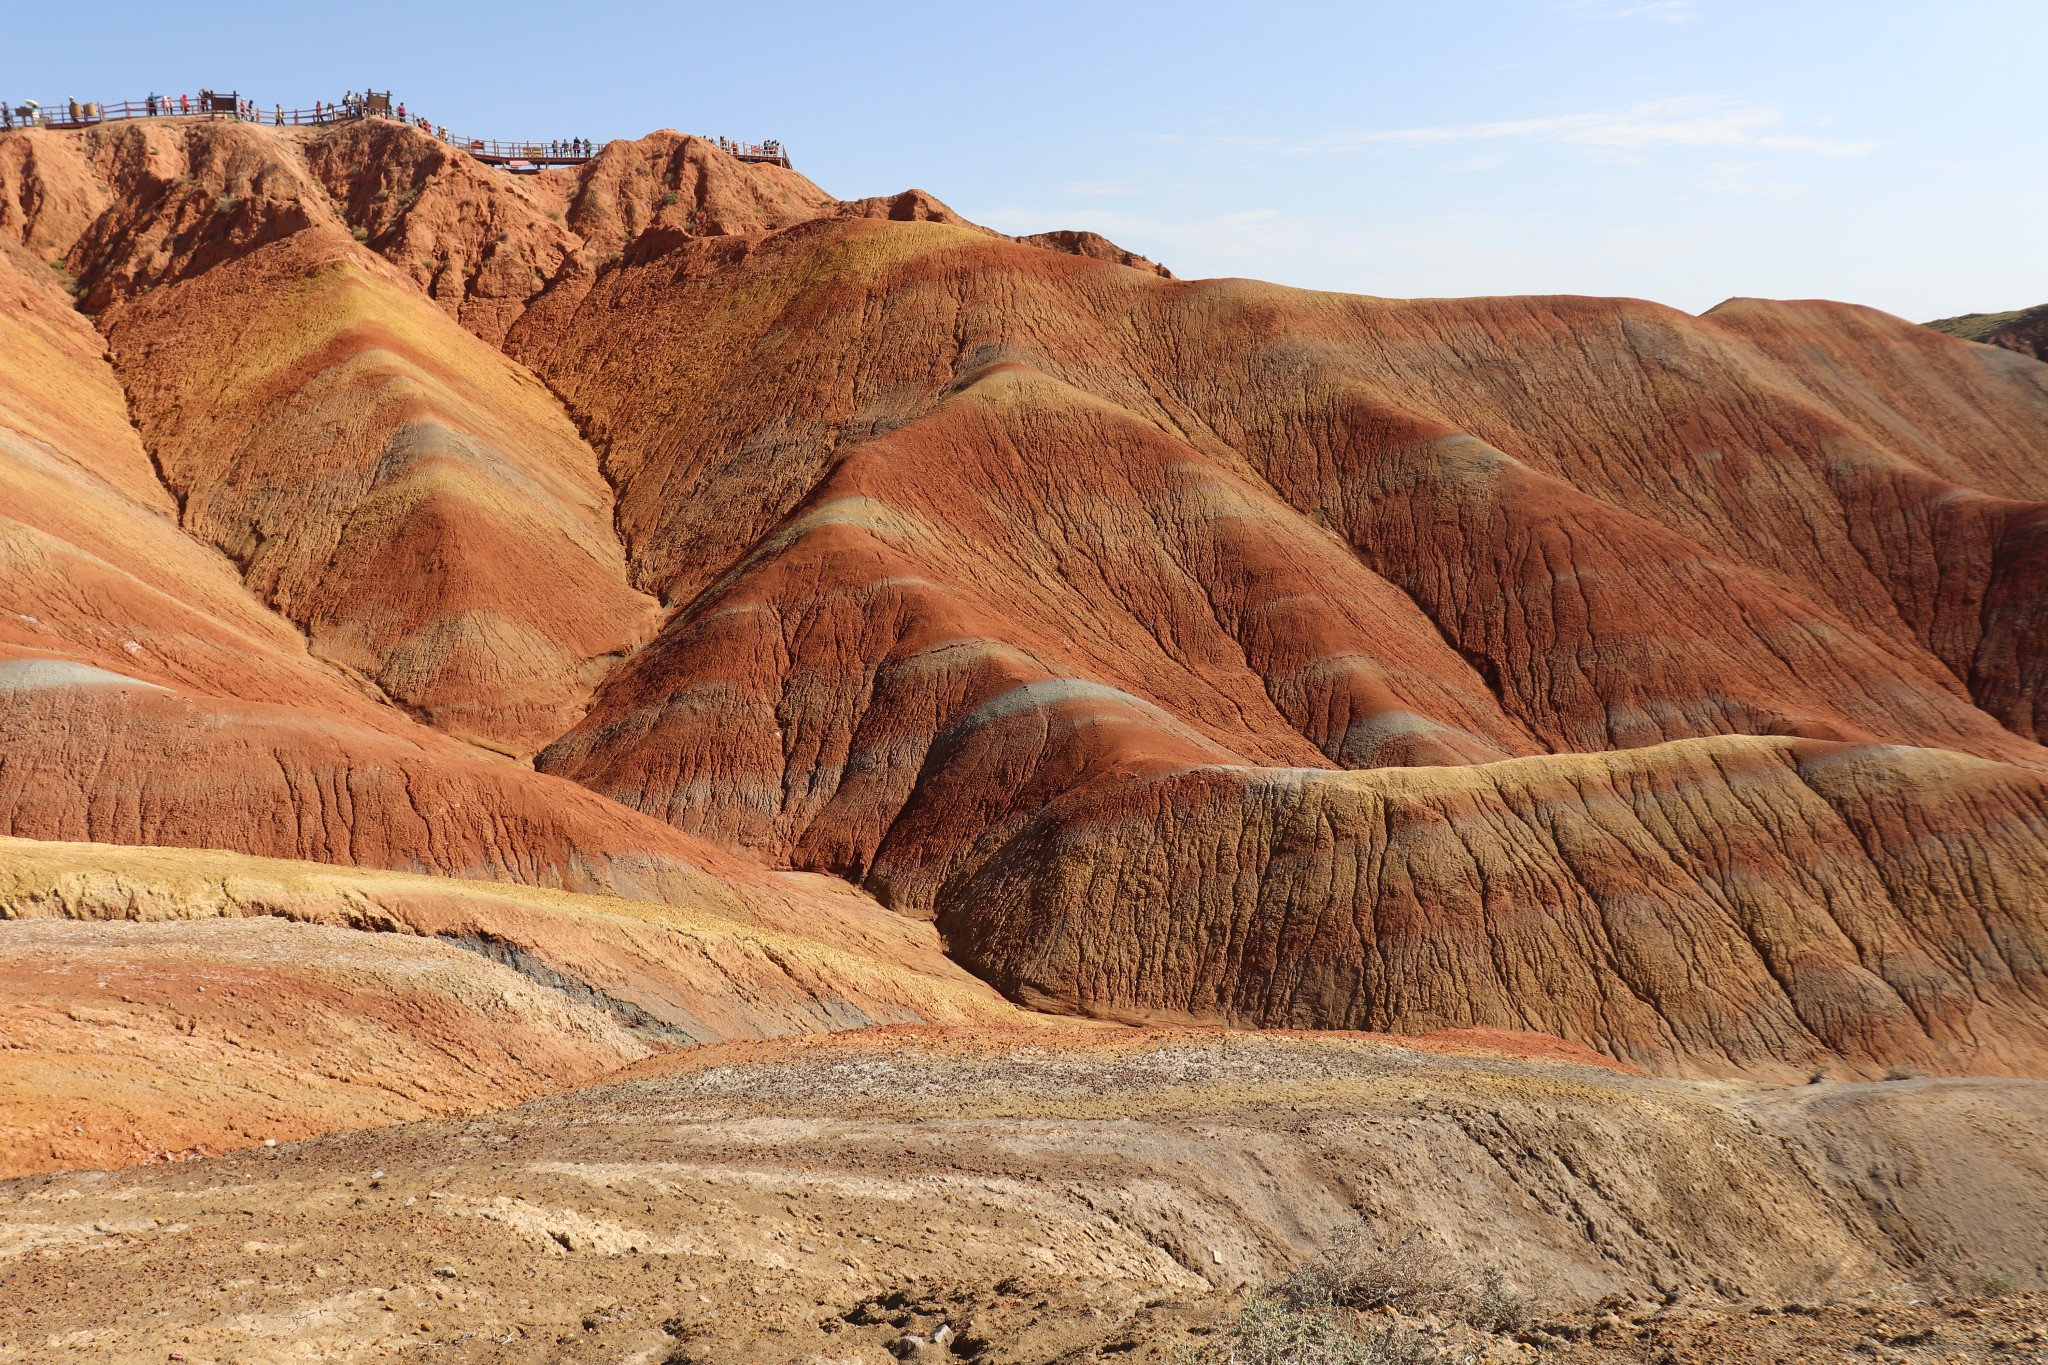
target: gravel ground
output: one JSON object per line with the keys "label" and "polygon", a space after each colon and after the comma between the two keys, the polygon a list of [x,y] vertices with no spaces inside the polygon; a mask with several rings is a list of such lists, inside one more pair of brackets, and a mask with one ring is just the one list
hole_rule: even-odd
{"label": "gravel ground", "polygon": [[1078,1029],[1065,1039],[909,1029],[709,1049],[647,1062],[628,1079],[476,1118],[395,1125],[187,1163],[30,1177],[0,1185],[0,1361],[369,1361],[884,1362],[904,1336],[953,1335],[927,1361],[1161,1360],[1216,1336],[1244,1296],[1347,1228],[1425,1241],[1451,1262],[1494,1264],[1540,1306],[1531,1325],[1487,1338],[1446,1326],[1446,1360],[2019,1360],[2043,1353],[2038,1297],[1986,1298],[1970,1286],[2037,1287],[2048,1266],[2048,1085],[2002,1080],[1787,1087],[1651,1080],[1567,1059],[1414,1049],[1365,1038]]}

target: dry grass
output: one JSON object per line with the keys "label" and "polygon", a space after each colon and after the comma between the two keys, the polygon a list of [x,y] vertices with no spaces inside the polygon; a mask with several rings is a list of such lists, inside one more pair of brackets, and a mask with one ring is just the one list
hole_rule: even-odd
{"label": "dry grass", "polygon": [[1414,1236],[1389,1243],[1360,1226],[1337,1235],[1311,1259],[1251,1296],[1228,1334],[1190,1354],[1184,1365],[1451,1365],[1471,1358],[1432,1332],[1408,1327],[1406,1319],[1453,1320],[1485,1333],[1510,1331],[1527,1324],[1530,1306],[1495,1267],[1458,1261]]}
{"label": "dry grass", "polygon": [[1403,1314],[1454,1318],[1486,1332],[1511,1330],[1526,1323],[1530,1307],[1525,1298],[1511,1289],[1497,1267],[1460,1262],[1413,1236],[1391,1243],[1374,1238],[1368,1229],[1358,1228],[1340,1234],[1267,1292],[1298,1310],[1345,1309],[1360,1313],[1389,1308]]}

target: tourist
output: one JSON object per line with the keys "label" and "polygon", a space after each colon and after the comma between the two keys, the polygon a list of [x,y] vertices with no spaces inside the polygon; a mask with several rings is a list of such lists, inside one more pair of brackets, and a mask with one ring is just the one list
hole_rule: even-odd
{"label": "tourist", "polygon": [[157,109],[158,97],[152,92],[146,96],[146,115],[149,117],[155,117],[157,113]]}
{"label": "tourist", "polygon": [[189,114],[189,97],[182,92],[179,97],[179,106],[181,115]]}

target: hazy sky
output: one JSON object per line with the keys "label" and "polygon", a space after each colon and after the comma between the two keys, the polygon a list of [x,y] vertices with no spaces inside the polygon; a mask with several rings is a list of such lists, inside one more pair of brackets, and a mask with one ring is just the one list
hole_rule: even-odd
{"label": "hazy sky", "polygon": [[28,4],[11,9],[0,44],[0,98],[115,99],[219,85],[290,106],[372,84],[466,135],[628,137],[661,127],[785,141],[803,172],[844,198],[920,186],[1003,231],[1092,227],[1190,277],[1243,274],[1301,286],[1391,295],[1564,292],[1640,295],[1697,312],[1732,294],[1849,299],[1919,318],[2048,302],[2048,170],[2037,89],[2048,42],[2048,0],[1377,0],[1348,4],[892,4],[660,6],[613,3],[267,4]]}

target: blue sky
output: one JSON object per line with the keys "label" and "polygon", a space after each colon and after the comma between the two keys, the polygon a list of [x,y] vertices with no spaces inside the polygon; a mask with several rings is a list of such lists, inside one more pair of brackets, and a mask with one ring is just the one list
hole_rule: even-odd
{"label": "blue sky", "polygon": [[460,132],[502,137],[631,136],[660,127],[785,141],[803,172],[845,198],[923,186],[974,219],[1011,232],[1087,226],[1166,263],[1182,276],[1247,275],[1299,286],[1398,296],[1557,292],[1635,295],[1698,311],[1730,295],[1846,298],[1916,318],[2048,302],[2048,177],[2036,93],[2048,40],[2048,0],[1473,0],[1385,0],[1338,4],[973,4],[660,6],[613,3],[291,4],[21,6],[10,12],[0,56],[0,98],[115,99],[216,84],[289,105],[375,84]]}

